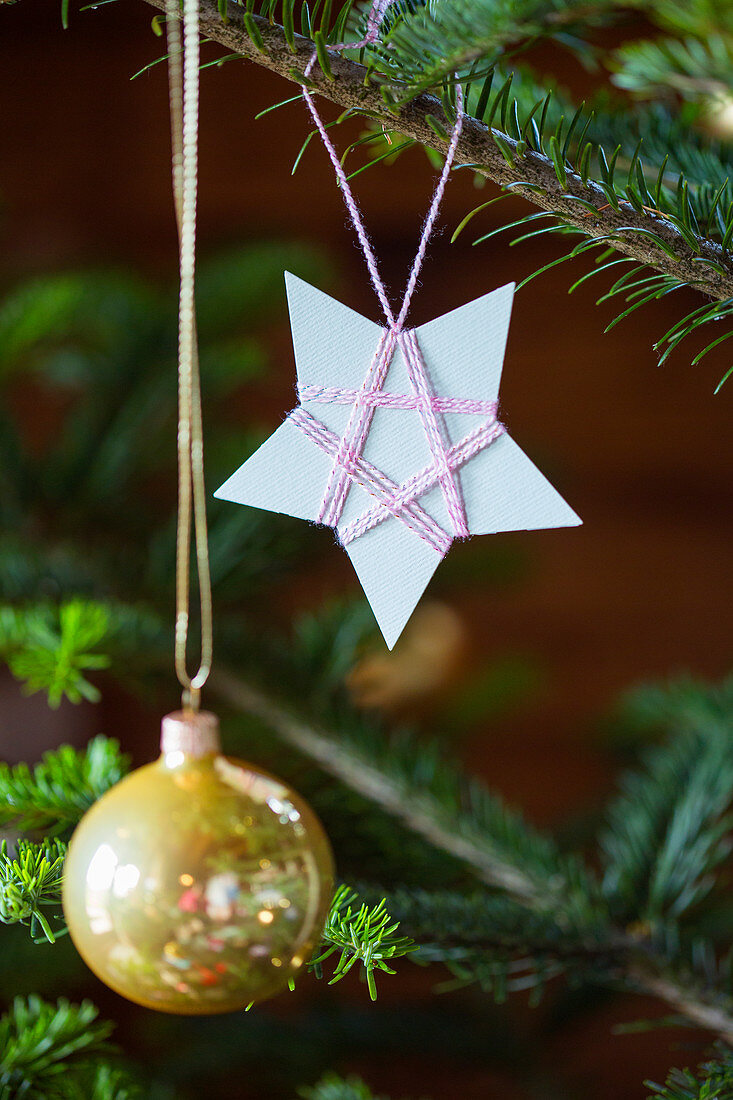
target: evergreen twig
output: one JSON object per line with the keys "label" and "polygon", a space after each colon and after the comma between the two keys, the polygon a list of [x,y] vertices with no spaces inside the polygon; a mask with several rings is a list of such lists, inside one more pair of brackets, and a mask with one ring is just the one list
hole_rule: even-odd
{"label": "evergreen twig", "polygon": [[[466,863],[480,881],[504,892],[526,909],[550,916],[565,936],[598,937],[598,955],[608,951],[604,982],[646,993],[665,1001],[691,1021],[733,1043],[733,990],[709,987],[685,966],[683,959],[658,950],[649,931],[618,928],[596,894],[593,881],[577,862],[553,854],[553,847],[545,848],[546,838],[534,835],[498,805],[489,804],[489,821],[484,818],[480,829],[471,813],[461,813],[461,800],[450,787],[444,791],[444,802],[427,792],[418,767],[413,779],[388,752],[381,758],[368,757],[366,746],[350,743],[342,732],[340,737],[302,721],[257,689],[220,669],[212,679],[212,688],[237,709],[261,719],[283,739],[354,790],[367,797],[433,845]],[[480,787],[475,790],[473,811],[481,801]],[[599,972],[592,953],[589,971]],[[710,822],[715,833],[718,821]],[[536,859],[527,858],[532,849]],[[509,842],[502,852],[502,840]]]}
{"label": "evergreen twig", "polygon": [[362,1079],[352,1075],[346,1078],[336,1073],[328,1072],[313,1086],[305,1086],[298,1090],[298,1096],[305,1100],[389,1100],[383,1096],[376,1096]]}
{"label": "evergreen twig", "polygon": [[13,766],[0,762],[0,826],[10,826],[22,832],[37,832],[52,836],[68,833],[91,805],[126,774],[130,760],[120,752],[118,742],[99,735],[91,741],[84,752],[79,752],[67,745],[46,753],[33,770],[23,763]]}
{"label": "evergreen twig", "polygon": [[392,920],[384,899],[372,907],[361,901],[356,893],[348,887],[342,885],[336,891],[322,936],[323,943],[310,962],[310,967],[320,978],[323,962],[339,951],[340,956],[329,984],[334,984],[347,975],[357,961],[361,963],[372,1001],[377,999],[375,971],[379,970],[389,974],[395,973],[386,960],[392,960],[416,950],[416,945],[409,937],[395,935],[400,922]]}
{"label": "evergreen twig", "polygon": [[[678,281],[693,285],[715,301],[733,300],[733,267],[719,244],[674,224],[651,207],[639,209],[628,203],[609,202],[608,189],[574,169],[564,166],[560,174],[551,156],[528,147],[527,142],[468,117],[458,148],[457,160],[558,217],[593,240],[610,242],[616,251],[633,258]],[[386,96],[383,82],[369,78],[370,69],[342,55],[331,56],[332,81],[316,65],[310,78],[318,92],[340,106],[370,116],[389,129],[433,148],[446,149],[449,142],[435,128],[451,129],[442,100],[424,92],[399,105]],[[244,23],[242,6],[229,2],[226,23],[220,17],[217,0],[201,0],[201,32],[214,41],[295,83],[302,83],[302,74],[315,49],[313,41],[292,31],[290,44],[280,26],[252,13],[249,18],[256,26],[261,45],[255,45]],[[165,8],[165,0],[146,0],[157,8]]]}
{"label": "evergreen twig", "polygon": [[688,1069],[675,1069],[671,1071],[663,1085],[647,1081],[645,1086],[653,1091],[647,1100],[726,1100],[733,1095],[733,1050],[721,1045],[717,1049],[717,1057],[701,1065],[697,1074]]}
{"label": "evergreen twig", "polygon": [[89,600],[73,599],[56,608],[48,604],[19,607],[0,605],[0,654],[15,677],[23,682],[28,694],[44,690],[50,707],[57,708],[64,697],[75,703],[85,699],[96,702],[100,697],[99,691],[86,677],[87,671],[106,669],[109,665],[109,656],[92,651],[109,632],[110,622],[108,608]]}
{"label": "evergreen twig", "polygon": [[33,995],[26,998],[17,997],[0,1021],[0,1100],[19,1100],[22,1096],[37,1100],[131,1100],[137,1093],[127,1075],[107,1064],[100,1065],[100,1057],[112,1052],[108,1040],[114,1026],[110,1022],[98,1020],[98,1009],[87,1000],[76,1006],[61,998],[55,1005]]}
{"label": "evergreen twig", "polygon": [[[8,843],[4,839],[0,844],[0,922],[7,924],[19,923],[30,926],[31,936],[39,943],[43,937],[52,944],[65,929],[53,931],[49,918],[62,921],[61,906],[61,884],[66,846],[57,840],[37,844],[26,840],[19,840],[14,857],[8,854]],[[54,910],[48,914],[43,910]]]}
{"label": "evergreen twig", "polygon": [[384,746],[383,767],[375,763],[376,743],[360,745],[304,722],[263,692],[221,668],[212,677],[211,688],[235,707],[262,720],[289,744],[318,763],[321,768],[379,806],[436,847],[469,865],[478,879],[492,887],[497,887],[533,906],[564,911],[566,922],[593,924],[599,915],[591,878],[575,858],[561,856],[549,838],[536,833],[498,801],[477,781],[470,783],[445,765],[436,779],[442,798],[430,791],[424,771],[409,772],[415,759],[409,745],[401,759],[398,746]]}

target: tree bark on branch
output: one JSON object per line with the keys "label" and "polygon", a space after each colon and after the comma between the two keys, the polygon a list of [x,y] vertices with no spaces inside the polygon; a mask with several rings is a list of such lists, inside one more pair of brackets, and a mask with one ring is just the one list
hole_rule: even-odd
{"label": "tree bark on branch", "polygon": [[[621,231],[624,235],[608,242],[617,251],[697,289],[715,301],[733,298],[733,267],[716,242],[701,237],[699,254],[693,251],[673,224],[651,211],[640,213],[625,203],[620,211],[610,207],[603,191],[591,181],[584,184],[579,175],[568,170],[565,185],[561,184],[550,159],[529,149],[523,156],[516,155],[517,142],[502,132],[502,140],[515,154],[513,164],[509,164],[493,139],[491,129],[473,118],[466,118],[455,162],[471,165],[472,169],[500,185],[512,184],[512,190],[540,209],[554,213],[592,237],[602,238]],[[338,54],[330,54],[333,81],[326,78],[319,65],[315,65],[310,78],[319,93],[339,107],[366,110],[383,121],[389,129],[445,152],[449,139],[441,139],[429,123],[433,118],[450,132],[451,125],[438,98],[424,93],[394,111],[389,110],[376,83],[367,81],[365,67]],[[262,39],[262,50],[256,47],[244,27],[242,7],[229,2],[227,22],[220,17],[216,0],[201,0],[200,21],[202,35],[297,84],[315,49],[311,40],[296,34],[292,52],[281,28],[258,16],[252,16]],[[664,241],[674,258],[647,235],[650,230]],[[165,10],[166,0],[145,0],[154,7]],[[595,207],[595,214],[580,205],[578,197]],[[725,269],[725,274],[702,261],[711,260]]]}

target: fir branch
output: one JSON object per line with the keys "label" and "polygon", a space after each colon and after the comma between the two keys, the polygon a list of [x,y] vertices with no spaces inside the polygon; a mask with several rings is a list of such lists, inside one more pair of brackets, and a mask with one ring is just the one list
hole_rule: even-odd
{"label": "fir branch", "polygon": [[377,999],[375,976],[376,969],[392,975],[396,972],[386,962],[404,956],[417,949],[409,937],[395,935],[400,923],[391,918],[384,899],[372,906],[360,901],[356,893],[343,884],[336,890],[322,936],[323,942],[308,965],[320,978],[323,962],[339,951],[340,956],[329,984],[335,984],[351,970],[355,963],[360,961],[372,1001]]}
{"label": "fir branch", "polygon": [[614,82],[620,87],[644,96],[662,96],[677,92],[687,100],[715,97],[723,98],[729,95],[733,73],[733,45],[728,35],[717,34],[702,40],[691,38],[681,41],[675,38],[663,38],[627,43],[616,52],[614,59],[618,70]]}
{"label": "fir branch", "polygon": [[399,890],[387,894],[388,909],[418,946],[414,962],[441,962],[464,984],[477,983],[501,1002],[509,991],[531,990],[531,1003],[537,1004],[548,981],[564,973],[572,980],[651,995],[675,1008],[678,1018],[733,1041],[733,957],[718,960],[711,945],[697,939],[684,945],[671,927],[667,936],[646,937],[634,926],[581,935],[559,925],[551,913],[536,913],[506,896],[485,893],[466,897],[445,891]]}
{"label": "fir branch", "polygon": [[733,1050],[721,1044],[717,1047],[716,1058],[700,1065],[697,1074],[688,1069],[673,1069],[662,1086],[650,1081],[645,1082],[647,1088],[653,1091],[647,1100],[728,1100],[733,1094]]}
{"label": "fir branch", "polygon": [[54,1006],[33,995],[27,998],[16,997],[10,1009],[0,1020],[0,1100],[16,1100],[25,1096],[40,1100],[72,1100],[71,1085],[81,1082],[78,1075],[96,1077],[96,1070],[89,1074],[89,1060],[110,1051],[108,1041],[113,1025],[98,1019],[98,1009],[88,1001],[76,1006],[61,998]]}
{"label": "fir branch", "polygon": [[304,1086],[298,1090],[298,1096],[306,1100],[389,1100],[383,1096],[376,1096],[362,1079],[355,1076],[343,1077],[338,1074],[329,1072],[324,1075],[314,1086]]}
{"label": "fir branch", "polygon": [[54,1083],[54,1092],[47,1094],[49,1100],[143,1100],[145,1094],[142,1088],[124,1067],[94,1060],[94,1064],[85,1064],[75,1068],[72,1072],[66,1071],[62,1077]]}
{"label": "fir branch", "polygon": [[100,735],[90,741],[85,751],[80,752],[67,745],[46,753],[32,770],[25,764],[11,766],[0,762],[0,827],[9,825],[22,832],[41,832],[47,835],[63,834],[71,830],[91,805],[126,774],[129,764],[128,758],[121,754],[117,742]]}
{"label": "fir branch", "polygon": [[[461,952],[475,956],[477,951],[501,952],[507,955],[540,955],[560,960],[581,959],[595,966],[594,960],[603,960],[607,967],[629,943],[621,937],[609,936],[609,929],[584,932],[578,929],[568,929],[559,924],[554,913],[534,911],[508,895],[488,892],[466,895],[445,890],[399,889],[388,893],[386,901],[390,913],[418,945],[416,960],[444,961],[459,958]],[[371,891],[361,890],[368,899]]]}
{"label": "fir branch", "polygon": [[[729,958],[719,964],[711,947],[695,940],[691,945],[681,944],[670,928],[670,938],[647,939],[634,929],[611,929],[583,935],[563,927],[552,913],[536,913],[508,896],[491,893],[462,896],[450,891],[400,890],[390,892],[385,900],[390,913],[418,946],[412,960],[418,963],[442,963],[463,985],[477,983],[500,1002],[511,992],[529,989],[531,1004],[537,1004],[548,981],[565,973],[570,980],[653,995],[675,1008],[681,1018],[729,1039],[733,1034],[733,985]],[[368,900],[373,891],[368,888],[360,890]]]}
{"label": "fir branch", "polygon": [[656,972],[654,966],[629,966],[623,977],[623,985],[657,998],[673,1008],[686,1020],[698,1027],[715,1033],[733,1046],[733,997],[704,989],[687,978],[666,977],[664,973]]}
{"label": "fir branch", "polygon": [[95,702],[100,698],[99,690],[87,680],[86,672],[108,668],[110,662],[107,655],[92,651],[109,632],[109,611],[103,605],[89,600],[73,599],[56,608],[46,603],[30,606],[0,606],[0,658],[5,660],[12,674],[23,683],[27,694],[45,691],[49,706],[56,709],[65,697],[75,704],[84,699]]}
{"label": "fir branch", "polygon": [[620,707],[620,719],[647,735],[671,734],[675,736],[686,732],[696,732],[703,736],[712,725],[716,730],[733,728],[733,676],[729,676],[719,683],[712,684],[684,677],[663,684],[645,684],[627,692],[622,699]]}
{"label": "fir branch", "polygon": [[393,72],[396,80],[409,85],[411,92],[431,89],[457,72],[464,72],[473,66],[472,76],[491,66],[497,59],[535,39],[562,33],[565,42],[571,41],[577,50],[585,50],[580,34],[621,19],[634,5],[616,0],[523,0],[510,4],[498,4],[493,0],[453,0],[448,4],[417,4],[404,7],[393,31],[385,35],[385,46],[376,49],[387,73]]}
{"label": "fir branch", "polygon": [[462,985],[478,983],[485,992],[491,992],[497,1002],[502,1002],[508,993],[530,989],[532,1005],[538,1003],[548,981],[564,973],[581,976],[586,981],[604,981],[618,967],[625,948],[623,937],[610,934],[583,935],[563,927],[552,913],[537,913],[507,895],[487,893],[463,896],[450,891],[400,890],[389,892],[387,903],[390,912],[418,945],[413,960],[417,963],[442,963]]}
{"label": "fir branch", "polygon": [[[339,736],[298,719],[262,692],[221,670],[212,677],[211,688],[236,708],[264,722],[284,740],[342,782],[381,807],[430,844],[466,863],[481,882],[503,891],[524,908],[554,921],[570,955],[578,941],[590,947],[581,970],[586,978],[660,997],[692,1022],[733,1041],[733,995],[720,985],[712,987],[680,959],[658,950],[647,932],[615,926],[598,896],[594,882],[578,860],[559,854],[549,838],[534,833],[475,781],[469,784],[430,756],[430,750],[410,744],[407,753],[341,726]],[[494,983],[506,961],[506,950],[502,958],[496,953],[482,975],[474,964],[465,979]],[[525,984],[541,985],[531,967],[521,979]]]}
{"label": "fir branch", "polygon": [[[0,844],[0,922],[7,924],[19,923],[29,926],[31,935],[37,943],[44,939],[53,944],[59,934],[63,934],[65,928],[54,931],[49,920],[63,921],[61,910],[61,886],[66,846],[57,840],[38,843],[20,840],[14,856],[8,855],[8,843],[4,839]],[[54,910],[47,914],[44,910]]]}
{"label": "fir branch", "polygon": [[220,668],[212,677],[211,688],[233,706],[263,721],[290,745],[318,763],[320,767],[392,815],[431,844],[467,864],[481,882],[504,890],[532,907],[553,909],[568,926],[594,926],[604,919],[592,878],[577,858],[561,855],[550,838],[535,832],[488,791],[478,780],[470,780],[440,758],[434,747],[422,745],[419,753],[412,742],[387,743],[368,729],[354,730],[342,729],[339,735],[299,720],[264,693]]}
{"label": "fir branch", "polygon": [[728,723],[707,722],[705,730],[685,730],[674,739],[645,753],[642,770],[628,774],[621,781],[622,793],[608,810],[608,826],[600,840],[605,861],[604,892],[619,920],[639,919],[653,923],[680,918],[707,896],[715,884],[714,872],[730,853],[731,807],[733,803],[733,744]]}
{"label": "fir branch", "polygon": [[[718,243],[680,227],[645,204],[645,208],[609,203],[607,189],[577,169],[562,165],[548,153],[529,148],[527,142],[468,117],[458,149],[458,161],[520,195],[596,240],[606,240],[618,251],[652,267],[665,275],[694,286],[714,300],[733,300],[733,266]],[[316,65],[309,80],[315,89],[338,105],[373,117],[388,128],[431,147],[447,149],[450,122],[441,100],[425,92],[401,104],[393,103],[372,71],[340,54],[330,58],[332,81]],[[229,2],[226,21],[222,21],[216,0],[201,0],[201,31],[209,38],[298,84],[303,82],[303,72],[314,51],[314,42],[293,32],[286,35],[282,28],[248,12],[248,22],[256,27],[258,42],[252,42],[240,5]],[[146,0],[154,6],[163,9],[166,0]]]}
{"label": "fir branch", "polygon": [[658,0],[654,9],[654,21],[662,28],[680,35],[692,35],[701,39],[717,32],[733,34],[733,10],[728,3],[721,4],[714,0]]}

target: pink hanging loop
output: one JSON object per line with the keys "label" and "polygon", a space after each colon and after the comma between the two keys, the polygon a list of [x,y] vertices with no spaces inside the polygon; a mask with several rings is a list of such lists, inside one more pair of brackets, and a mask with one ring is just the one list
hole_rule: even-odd
{"label": "pink hanging loop", "polygon": [[[331,161],[364,256],[373,286],[391,330],[399,334],[402,330],[425,256],[428,242],[432,233],[455,156],[464,121],[464,109],[463,92],[460,84],[456,84],[456,118],[447,154],[423,228],[417,252],[411,268],[403,300],[397,316],[393,313],[386,290],[379,273],[377,260],[365,229],[363,221],[340,160],[317,109],[311,92],[305,86],[302,93]],[[354,43],[341,43],[328,48],[333,51],[361,48],[377,40],[381,25],[393,0],[374,0],[367,19],[367,29],[364,39]],[[310,75],[317,57],[315,51],[304,71],[306,78]]]}

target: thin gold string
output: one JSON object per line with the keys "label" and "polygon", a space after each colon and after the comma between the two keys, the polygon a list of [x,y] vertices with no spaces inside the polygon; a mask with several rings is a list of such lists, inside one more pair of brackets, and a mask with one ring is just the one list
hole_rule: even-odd
{"label": "thin gold string", "polygon": [[[206,513],[200,381],[195,311],[195,268],[199,87],[199,0],[183,0],[183,35],[181,29],[179,0],[167,0],[167,31],[174,201],[179,242],[180,288],[179,297],[178,392],[178,503],[176,557],[175,671],[183,690],[183,708],[198,711],[201,689],[209,676],[212,658],[212,603]],[[187,666],[187,644],[190,616],[190,555],[192,524],[194,529],[201,619],[201,656],[197,672],[190,677]]]}

